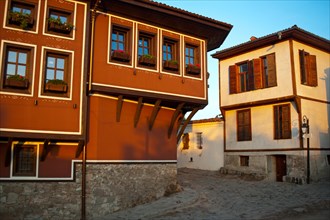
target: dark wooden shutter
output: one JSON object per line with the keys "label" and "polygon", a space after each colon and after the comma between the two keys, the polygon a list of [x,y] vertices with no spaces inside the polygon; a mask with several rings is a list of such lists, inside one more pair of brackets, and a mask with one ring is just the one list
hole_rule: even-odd
{"label": "dark wooden shutter", "polygon": [[282,138],[285,139],[291,138],[291,127],[290,110],[290,106],[288,105],[283,105],[282,107],[281,105],[282,113],[282,118],[281,116],[282,122]]}
{"label": "dark wooden shutter", "polygon": [[261,89],[263,87],[262,84],[262,69],[261,64],[262,60],[259,58],[255,59],[253,59],[253,65],[254,81],[254,88],[257,89]]}
{"label": "dark wooden shutter", "polygon": [[237,140],[240,141],[244,141],[251,140],[251,123],[250,110],[243,110],[237,112]]}
{"label": "dark wooden shutter", "polygon": [[275,54],[271,54],[267,55],[268,72],[268,86],[270,87],[277,86],[276,68]]}
{"label": "dark wooden shutter", "polygon": [[310,86],[317,86],[318,84],[317,75],[316,60],[316,56],[314,55],[308,55],[310,54],[306,55],[306,59],[308,68],[307,75],[307,84]]}
{"label": "dark wooden shutter", "polygon": [[301,84],[306,84],[307,82],[306,75],[305,60],[305,51],[303,50],[299,50],[299,56],[300,66],[300,70]]}
{"label": "dark wooden shutter", "polygon": [[237,92],[237,80],[236,65],[231,65],[233,66],[229,66],[229,90],[230,94],[238,93]]}
{"label": "dark wooden shutter", "polygon": [[248,79],[247,86],[247,91],[255,90],[254,89],[254,81],[253,66],[253,61],[249,61],[248,63],[247,61],[248,66],[248,70],[247,75]]}

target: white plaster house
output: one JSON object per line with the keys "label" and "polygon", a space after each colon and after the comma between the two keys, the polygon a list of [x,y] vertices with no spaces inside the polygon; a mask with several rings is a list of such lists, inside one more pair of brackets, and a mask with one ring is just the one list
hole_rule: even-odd
{"label": "white plaster house", "polygon": [[190,122],[187,126],[182,137],[177,149],[177,164],[178,168],[189,168],[207,170],[218,170],[224,165],[223,154],[224,149],[223,147],[224,139],[223,134],[223,129],[224,123],[222,118],[214,118],[210,119],[196,120]]}
{"label": "white plaster house", "polygon": [[[270,179],[278,181],[290,181],[303,182],[307,179],[307,152],[310,152],[310,177],[312,181],[321,178],[329,178],[330,174],[330,76],[330,41],[295,26],[260,38],[251,37],[250,41],[215,53],[213,57],[219,60],[220,109],[224,119],[224,167],[229,170],[233,170],[241,172],[262,174]],[[309,131],[310,151],[307,150],[307,138],[303,138],[301,130],[304,116],[309,119]]]}

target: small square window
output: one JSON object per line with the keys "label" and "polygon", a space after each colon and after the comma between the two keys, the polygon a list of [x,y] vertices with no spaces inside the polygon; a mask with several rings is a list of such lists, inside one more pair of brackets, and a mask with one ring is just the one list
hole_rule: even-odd
{"label": "small square window", "polygon": [[60,11],[52,9],[49,9],[49,12],[47,22],[47,32],[55,34],[57,34],[65,36],[70,36],[74,27],[72,21],[72,19],[71,12]]}
{"label": "small square window", "polygon": [[240,156],[240,166],[249,166],[249,156]]}
{"label": "small square window", "polygon": [[22,29],[27,30],[31,30],[35,29],[35,10],[36,6],[32,4],[28,4],[17,1],[11,1],[10,7],[9,7],[7,24],[8,26]]}
{"label": "small square window", "polygon": [[36,176],[36,168],[37,150],[37,146],[31,145],[16,145],[14,146],[13,165],[13,176]]}

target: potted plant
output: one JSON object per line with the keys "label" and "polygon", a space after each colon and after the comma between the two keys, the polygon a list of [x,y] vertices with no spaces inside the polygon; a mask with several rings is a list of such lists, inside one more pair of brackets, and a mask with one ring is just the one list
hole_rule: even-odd
{"label": "potted plant", "polygon": [[175,60],[165,60],[163,66],[164,64],[164,69],[171,70],[175,71],[178,70],[178,62]]}
{"label": "potted plant", "polygon": [[57,92],[66,93],[68,87],[66,82],[62,80],[56,79],[52,79],[54,80],[48,80],[48,81],[45,86],[45,90],[48,91],[53,92]]}
{"label": "potted plant", "polygon": [[11,75],[9,76],[8,76],[6,80],[6,84],[4,85],[11,87],[21,88],[24,89],[28,88],[29,82],[30,81],[23,76],[19,75]]}
{"label": "potted plant", "polygon": [[111,57],[112,59],[124,62],[126,62],[130,61],[130,57],[129,53],[125,52],[127,51],[121,50],[114,50],[111,55]]}
{"label": "potted plant", "polygon": [[156,64],[156,59],[153,55],[147,54],[140,56],[139,59],[139,64],[150,66],[155,66]]}
{"label": "potted plant", "polygon": [[186,65],[186,71],[188,74],[195,75],[199,75],[201,71],[200,64],[190,64]]}
{"label": "potted plant", "polygon": [[26,13],[19,12],[15,12],[11,11],[10,10],[8,20],[9,18],[9,23],[12,24],[19,26],[23,29],[27,29],[32,28],[34,21],[31,15]]}
{"label": "potted plant", "polygon": [[68,34],[72,31],[73,27],[74,26],[70,23],[66,22],[63,22],[59,19],[61,18],[55,18],[49,17],[48,20],[48,30],[61,33]]}

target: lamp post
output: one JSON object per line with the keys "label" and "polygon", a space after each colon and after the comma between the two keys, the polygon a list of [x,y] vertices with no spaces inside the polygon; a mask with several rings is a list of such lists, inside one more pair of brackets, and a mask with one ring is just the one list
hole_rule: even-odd
{"label": "lamp post", "polygon": [[307,180],[306,180],[308,185],[310,182],[310,154],[309,137],[309,120],[304,114],[303,118],[302,127],[301,126],[302,132],[303,134],[307,136]]}

